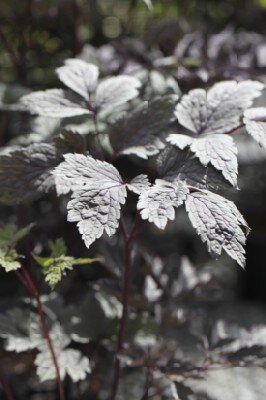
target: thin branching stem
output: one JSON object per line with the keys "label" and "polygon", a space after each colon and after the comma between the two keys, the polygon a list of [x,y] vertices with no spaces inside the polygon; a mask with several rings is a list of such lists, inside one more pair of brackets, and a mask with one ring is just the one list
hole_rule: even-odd
{"label": "thin branching stem", "polygon": [[63,383],[60,376],[60,371],[57,359],[52,340],[50,336],[49,330],[47,325],[46,318],[39,292],[35,284],[28,271],[24,267],[21,274],[18,270],[18,274],[21,280],[26,288],[29,292],[35,299],[37,304],[37,311],[39,316],[40,322],[41,331],[44,339],[46,340],[48,348],[50,352],[53,364],[55,369],[56,375],[57,385],[58,383],[59,399],[61,400],[65,400],[64,388]]}
{"label": "thin branching stem", "polygon": [[130,291],[130,282],[132,263],[132,250],[135,238],[139,227],[140,221],[139,215],[137,217],[135,223],[130,233],[129,234],[123,215],[121,218],[121,231],[123,235],[125,243],[125,251],[124,274],[123,282],[122,305],[122,315],[120,320],[115,360],[114,371],[114,377],[112,389],[111,400],[115,400],[116,398],[119,385],[121,369],[120,352],[123,350],[127,323],[128,317],[129,297]]}

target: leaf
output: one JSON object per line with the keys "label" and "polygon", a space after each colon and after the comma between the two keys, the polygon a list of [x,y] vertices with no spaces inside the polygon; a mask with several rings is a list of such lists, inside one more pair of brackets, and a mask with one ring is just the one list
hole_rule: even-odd
{"label": "leaf", "polygon": [[116,335],[118,321],[122,313],[122,305],[120,301],[109,293],[108,293],[98,289],[96,290],[91,290],[84,295],[75,314],[74,318],[68,321],[67,331],[75,341],[77,337],[79,342],[85,342],[89,340],[93,341],[97,341],[104,338],[111,338],[115,333]]}
{"label": "leaf", "polygon": [[[91,372],[88,358],[83,356],[80,351],[67,348],[71,340],[69,336],[63,330],[59,323],[55,323],[50,331],[50,337],[51,337],[59,368],[61,378],[63,381],[67,373],[74,382],[85,379],[87,373]],[[41,382],[49,380],[56,380],[56,373],[49,349],[46,341],[43,340],[38,347],[40,353],[36,356],[34,364],[37,368],[37,374]]]}
{"label": "leaf", "polygon": [[66,193],[71,190],[73,192],[72,199],[68,204],[68,221],[77,223],[78,228],[87,247],[88,247],[105,232],[110,236],[114,234],[119,222],[121,204],[125,204],[126,194],[126,188],[119,173],[114,166],[102,161],[96,160],[89,156],[69,154],[65,156],[65,162],[61,163],[54,171],[57,190],[59,194]]}
{"label": "leaf", "polygon": [[[5,314],[0,315],[0,337],[6,339],[5,350],[10,351],[22,352],[35,349],[40,351],[36,358],[34,363],[37,367],[37,373],[41,381],[52,380],[56,380],[56,374],[50,351],[47,344],[42,335],[37,315],[24,309],[18,308],[13,308]],[[70,336],[65,333],[59,323],[54,323],[49,333],[52,341],[60,371],[60,375],[63,380],[67,373],[73,381],[83,380],[90,371],[90,367],[88,358],[83,356],[80,351],[67,348],[71,341]]]}
{"label": "leaf", "polygon": [[53,290],[57,283],[61,281],[63,275],[65,274],[66,270],[72,270],[74,263],[74,257],[62,256],[56,258],[44,257],[33,255],[35,261],[43,267],[43,271],[45,276],[45,280]]}
{"label": "leaf", "polygon": [[0,337],[6,339],[5,345],[5,349],[8,351],[22,352],[37,348],[42,340],[42,337],[36,315],[26,309],[15,307],[6,312],[0,315]]}
{"label": "leaf", "polygon": [[1,249],[0,250],[0,266],[4,268],[6,272],[8,272],[19,269],[21,266],[20,262],[18,260],[19,257],[16,251],[17,250],[12,249],[6,252]]}
{"label": "leaf", "polygon": [[63,256],[66,254],[67,250],[67,248],[63,239],[61,238],[59,238],[52,242],[50,246],[51,246],[51,257],[55,258],[58,257]]}
{"label": "leaf", "polygon": [[22,97],[20,101],[24,105],[26,110],[33,114],[35,114],[46,117],[52,117],[61,118],[70,117],[87,114],[91,113],[88,108],[86,104],[80,96],[68,90],[56,89],[51,89],[44,91],[40,91],[34,92]]}
{"label": "leaf", "polygon": [[242,349],[247,349],[256,346],[266,347],[266,325],[254,325],[248,329],[244,328],[234,325],[230,325],[222,320],[217,321],[216,329],[220,329],[223,333],[222,337],[218,338],[221,339],[226,340],[230,339],[232,341],[230,343],[219,345],[219,351],[225,353],[235,353]]}
{"label": "leaf", "polygon": [[239,120],[244,110],[251,106],[253,99],[259,96],[264,86],[261,82],[246,80],[238,83],[235,81],[225,81],[217,83],[207,92],[203,89],[194,89],[182,98],[180,103],[176,106],[176,116],[180,124],[198,135],[203,134],[221,134],[226,133],[239,126]]}
{"label": "leaf", "polygon": [[154,99],[149,102],[144,102],[139,105],[129,114],[127,113],[117,120],[109,129],[109,134],[112,147],[116,153],[127,154],[134,154],[142,158],[146,159],[150,156],[157,154],[165,145],[162,139],[170,130],[170,124],[173,119],[175,106],[178,98],[176,95],[169,95],[167,96],[159,97]]}
{"label": "leaf", "polygon": [[182,150],[189,146],[193,143],[194,139],[193,137],[187,135],[179,134],[170,134],[167,138],[166,140],[171,144],[177,147]]}
{"label": "leaf", "polygon": [[13,225],[6,225],[2,228],[0,230],[0,248],[3,249],[14,246],[17,242],[29,234],[30,231],[35,224],[31,223],[25,227],[20,229]]}
{"label": "leaf", "polygon": [[75,259],[74,257],[68,256],[66,254],[67,249],[63,239],[60,238],[51,244],[51,253],[50,257],[43,257],[33,254],[32,255],[36,262],[43,268],[43,272],[45,276],[45,280],[53,290],[57,283],[61,281],[62,277],[66,272],[66,270],[72,270],[74,265],[80,265],[89,264],[97,260],[96,259],[88,258],[79,258]]}
{"label": "leaf", "polygon": [[219,257],[223,248],[230,257],[237,261],[240,266],[244,268],[245,262],[245,251],[243,247],[246,241],[246,235],[243,230],[249,231],[247,225],[244,219],[236,207],[234,203],[216,194],[206,191],[201,191],[188,194],[185,204],[190,220],[203,242],[207,242],[208,251]]}
{"label": "leaf", "polygon": [[232,137],[222,134],[209,135],[197,138],[193,138],[188,136],[175,134],[171,134],[167,139],[167,141],[181,149],[190,146],[190,150],[197,156],[202,164],[206,167],[210,162],[217,170],[221,171],[224,176],[233,186],[237,186],[237,173],[238,169],[237,160],[237,149]]}
{"label": "leaf", "polygon": [[160,177],[171,182],[178,180],[184,181],[189,185],[195,186],[204,189],[208,188],[216,190],[221,187],[229,187],[229,183],[225,180],[220,172],[216,170],[210,165],[204,167],[194,155],[188,150],[182,151],[175,147],[167,146],[160,154],[157,159],[157,169]]}
{"label": "leaf", "polygon": [[115,297],[105,293],[103,291],[99,291],[95,293],[95,297],[99,304],[107,319],[116,319],[121,318],[122,314],[122,305],[120,301]]}
{"label": "leaf", "polygon": [[6,273],[21,268],[21,264],[19,260],[21,257],[13,247],[20,240],[29,233],[30,229],[34,226],[34,224],[30,224],[22,229],[18,229],[12,225],[7,225],[0,229],[0,266],[5,269]]}
{"label": "leaf", "polygon": [[185,184],[181,182],[171,183],[163,180],[157,179],[154,185],[148,188],[140,194],[139,200],[137,206],[138,209],[141,210],[141,216],[145,221],[146,219],[150,222],[153,222],[159,229],[164,229],[166,225],[168,220],[173,220],[175,216],[175,212],[174,207],[179,207],[183,203],[186,198],[188,191]]}
{"label": "leaf", "polygon": [[99,83],[95,93],[95,109],[99,112],[107,108],[111,107],[113,108],[122,104],[138,96],[138,89],[140,86],[140,81],[134,77],[121,75],[116,77],[107,78]]}
{"label": "leaf", "polygon": [[54,179],[52,173],[54,167],[58,165],[61,160],[61,156],[53,145],[42,143],[38,143],[12,152],[8,155],[0,156],[0,187],[1,191],[0,198],[0,202],[7,204],[16,204],[36,198],[42,193],[46,193],[54,184]]}
{"label": "leaf", "polygon": [[137,194],[139,194],[144,191],[148,189],[150,185],[150,183],[147,175],[141,174],[132,179],[127,185],[127,188],[133,192]]}
{"label": "leaf", "polygon": [[247,132],[257,141],[259,145],[266,149],[266,108],[260,107],[256,108],[252,108],[245,111],[244,116],[244,120],[243,120],[245,124]]}
{"label": "leaf", "polygon": [[67,59],[64,66],[57,68],[56,72],[60,80],[68,87],[88,101],[90,98],[90,94],[95,91],[97,84],[99,72],[98,68],[94,65],[79,59]]}
{"label": "leaf", "polygon": [[[59,364],[60,376],[63,381],[67,374],[72,379],[73,383],[85,379],[87,374],[91,372],[89,361],[87,357],[83,356],[79,350],[68,349],[56,351],[58,366]],[[37,374],[41,382],[52,380],[56,380],[56,372],[53,365],[49,351],[47,350],[42,352],[37,355],[35,360],[35,364],[37,368]]]}

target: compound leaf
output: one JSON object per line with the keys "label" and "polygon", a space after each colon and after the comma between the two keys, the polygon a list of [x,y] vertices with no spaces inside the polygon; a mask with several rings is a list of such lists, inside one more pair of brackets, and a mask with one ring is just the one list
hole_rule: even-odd
{"label": "compound leaf", "polygon": [[219,134],[226,133],[238,127],[240,118],[244,110],[251,106],[253,99],[259,96],[261,91],[265,87],[261,82],[246,80],[238,83],[235,81],[225,81],[217,83],[207,92],[203,89],[194,89],[184,96],[176,108],[176,116],[180,124],[198,135],[214,133]]}
{"label": "compound leaf", "polygon": [[234,203],[216,194],[206,191],[201,191],[188,194],[185,204],[190,219],[193,226],[201,237],[202,241],[207,243],[208,251],[219,257],[223,248],[230,257],[237,261],[240,266],[245,267],[245,251],[243,247],[246,241],[246,234],[243,230],[249,231],[247,225],[243,217],[237,209]]}
{"label": "compound leaf", "polygon": [[175,212],[174,207],[179,207],[183,203],[187,196],[188,190],[185,184],[181,182],[171,183],[163,180],[157,179],[154,185],[148,188],[140,194],[139,200],[137,206],[138,209],[141,210],[141,217],[145,220],[152,222],[160,229],[164,229],[166,225],[168,220],[173,220],[175,216]]}
{"label": "compound leaf", "polygon": [[90,93],[94,92],[96,88],[97,83],[98,79],[99,71],[98,67],[94,65],[79,59],[67,59],[64,66],[57,68],[56,72],[60,80],[67,86],[75,92],[81,96],[87,101],[90,99]]}

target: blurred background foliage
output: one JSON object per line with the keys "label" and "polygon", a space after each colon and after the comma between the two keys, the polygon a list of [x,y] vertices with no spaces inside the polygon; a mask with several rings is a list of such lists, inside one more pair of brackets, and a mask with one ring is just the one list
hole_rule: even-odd
{"label": "blurred background foliage", "polygon": [[155,43],[160,46],[160,42],[168,43],[163,52],[170,53],[182,35],[198,30],[208,33],[218,32],[230,25],[240,28],[265,34],[266,0],[226,0],[222,1],[212,0],[152,0],[152,8],[147,6],[151,3],[140,0],[34,0],[14,0],[6,1],[2,0],[0,16],[0,56],[1,80],[5,82],[12,82],[24,84],[31,87],[46,88],[54,85],[55,77],[53,71],[65,58],[77,55],[86,43],[96,46],[125,37],[142,37],[150,46]]}

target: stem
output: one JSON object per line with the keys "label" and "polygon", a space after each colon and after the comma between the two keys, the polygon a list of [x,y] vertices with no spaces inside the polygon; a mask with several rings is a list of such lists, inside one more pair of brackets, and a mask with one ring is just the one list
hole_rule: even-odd
{"label": "stem", "polygon": [[93,118],[95,131],[95,135],[98,147],[99,155],[100,159],[103,160],[104,160],[104,155],[101,144],[99,137],[100,133],[99,131],[98,124],[97,116],[95,112],[93,112]]}
{"label": "stem", "polygon": [[60,374],[60,370],[58,364],[56,355],[52,341],[46,321],[45,312],[44,314],[43,306],[41,301],[39,292],[36,286],[27,270],[23,268],[23,273],[18,275],[22,276],[21,279],[27,289],[35,299],[37,303],[37,309],[40,320],[40,325],[43,336],[47,343],[51,356],[52,360],[56,373],[56,378],[58,386],[59,394],[59,400],[65,400],[64,388],[61,379]]}
{"label": "stem", "polygon": [[134,241],[139,225],[140,220],[137,216],[135,224],[130,233],[128,233],[126,224],[122,215],[121,220],[121,230],[124,237],[125,243],[125,252],[124,275],[123,283],[122,304],[123,306],[121,320],[120,318],[117,346],[115,359],[114,372],[114,379],[112,389],[112,393],[110,399],[115,400],[117,393],[119,385],[120,376],[121,368],[121,364],[119,356],[119,353],[123,350],[124,346],[125,335],[128,317],[129,294],[130,292],[130,280],[132,264],[132,250]]}
{"label": "stem", "polygon": [[14,400],[14,398],[11,389],[4,372],[0,365],[0,382],[3,389],[3,391],[5,395],[6,400]]}
{"label": "stem", "polygon": [[231,134],[240,129],[244,127],[245,125],[246,124],[242,123],[241,124],[227,132],[224,133],[227,134]]}

